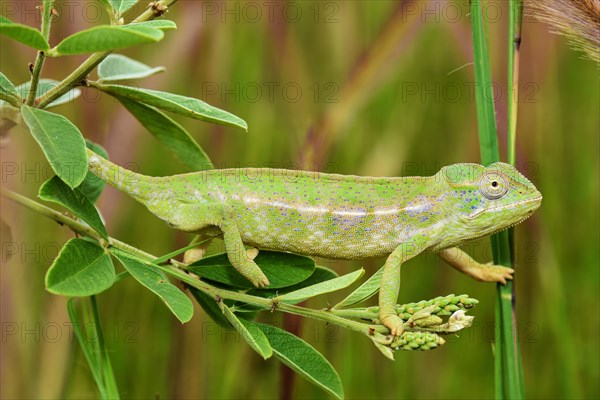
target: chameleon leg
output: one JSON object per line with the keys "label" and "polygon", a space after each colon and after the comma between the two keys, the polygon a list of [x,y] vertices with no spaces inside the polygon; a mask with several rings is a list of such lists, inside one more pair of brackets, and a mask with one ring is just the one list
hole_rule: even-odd
{"label": "chameleon leg", "polygon": [[256,256],[256,254],[248,254],[243,244],[238,228],[234,224],[228,223],[224,223],[219,225],[224,235],[223,239],[224,239],[226,249],[229,260],[236,269],[239,272],[257,287],[264,287],[269,285],[268,279],[257,264],[253,260],[253,255]]}
{"label": "chameleon leg", "polygon": [[379,318],[382,324],[390,329],[392,335],[397,336],[401,335],[404,331],[402,319],[397,315],[396,308],[400,287],[401,273],[401,265],[415,254],[412,244],[402,244],[395,249],[388,257],[384,265],[379,296]]}
{"label": "chameleon leg", "polygon": [[456,247],[442,250],[439,254],[448,264],[463,273],[479,281],[490,282],[499,282],[506,285],[506,280],[511,280],[513,276],[514,270],[510,268],[498,265],[488,264],[483,264],[478,262],[472,258],[466,253],[458,248]]}

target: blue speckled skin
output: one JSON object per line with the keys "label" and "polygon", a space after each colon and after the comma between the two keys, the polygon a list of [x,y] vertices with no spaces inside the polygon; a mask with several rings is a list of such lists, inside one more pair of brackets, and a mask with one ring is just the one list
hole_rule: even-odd
{"label": "blue speckled skin", "polygon": [[[382,178],[340,175],[277,169],[237,169],[215,170],[165,177],[148,177],[120,168],[89,151],[89,165],[92,172],[147,206],[150,211],[176,229],[198,233],[207,238],[222,233],[230,262],[259,288],[268,285],[268,280],[245,251],[244,245],[336,259],[358,259],[387,256],[380,292],[380,319],[395,334],[402,333],[402,322],[395,314],[395,305],[399,291],[400,265],[420,252],[450,249],[472,239],[492,234],[522,221],[540,206],[541,195],[531,183],[510,165],[499,163],[486,167],[475,164],[457,164],[442,168],[435,176]],[[465,255],[462,260],[450,259],[451,265],[478,279],[496,281],[510,279],[510,269],[484,266]],[[450,258],[450,251],[441,251],[443,257]],[[452,258],[460,258],[462,253],[452,252]]]}

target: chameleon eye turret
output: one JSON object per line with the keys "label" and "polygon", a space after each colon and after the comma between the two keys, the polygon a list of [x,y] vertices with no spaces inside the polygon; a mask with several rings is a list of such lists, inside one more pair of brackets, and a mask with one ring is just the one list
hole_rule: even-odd
{"label": "chameleon eye turret", "polygon": [[484,174],[481,178],[479,182],[479,189],[482,194],[488,199],[493,200],[498,199],[504,196],[508,191],[508,183],[506,179],[500,174],[496,172],[489,172]]}

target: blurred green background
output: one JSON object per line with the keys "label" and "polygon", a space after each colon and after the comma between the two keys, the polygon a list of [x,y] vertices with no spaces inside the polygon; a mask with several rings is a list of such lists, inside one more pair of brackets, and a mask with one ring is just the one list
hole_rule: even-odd
{"label": "blurred green background", "polygon": [[[317,169],[330,172],[372,175],[429,175],[448,163],[479,161],[468,2],[395,1],[299,2],[211,2],[179,0],[166,15],[179,26],[160,43],[123,52],[152,66],[164,65],[168,71],[139,83],[147,87],[199,98],[246,119],[249,132],[177,118],[201,144],[218,167],[260,166]],[[599,176],[600,90],[598,66],[570,49],[563,38],[548,33],[548,27],[527,16],[523,28],[517,149],[518,168],[534,182],[545,197],[541,209],[516,229],[518,334],[523,358],[526,391],[530,398],[599,398],[599,292]],[[149,291],[127,278],[98,297],[113,366],[122,398],[278,398],[282,372],[276,360],[263,361],[235,334],[217,327],[198,307],[194,319],[183,327]],[[453,293],[466,293],[480,300],[474,326],[438,350],[421,353],[397,352],[395,362],[388,361],[364,338],[308,320],[301,325],[302,337],[323,352],[340,374],[347,398],[493,398],[494,285],[477,283],[445,266],[435,255],[424,255],[410,261],[403,271],[402,303]],[[72,336],[64,299],[44,291],[44,274],[62,244],[73,235],[67,229],[2,199],[2,218],[12,229],[2,229],[0,394],[2,398],[96,398],[96,389],[85,360]],[[105,146],[114,161],[147,174],[167,175],[186,171],[119,104],[89,88],[77,101],[54,109],[70,118],[87,137]],[[99,202],[110,235],[157,255],[185,245],[192,236],[175,232],[123,194],[107,187]],[[1,150],[2,185],[34,198],[42,181],[52,175],[38,146],[22,128],[14,128]],[[501,146],[505,146],[507,2],[486,2]],[[52,30],[51,44],[76,31],[107,19],[96,1],[57,2],[60,14]],[[35,53],[2,36],[0,68],[15,84],[27,81]],[[1,15],[35,26],[39,22],[34,1],[2,1]],[[61,80],[85,57],[48,59],[42,76]],[[372,274],[384,260],[372,260],[362,263],[321,261],[343,274],[363,265]],[[298,376],[293,389],[295,398],[323,398],[327,395]],[[465,246],[480,261],[491,259],[491,249],[486,239]],[[324,307],[342,296],[338,294],[311,300],[309,306]],[[276,313],[260,319],[282,326],[282,316]],[[143,2],[126,15],[137,15],[147,4]]]}

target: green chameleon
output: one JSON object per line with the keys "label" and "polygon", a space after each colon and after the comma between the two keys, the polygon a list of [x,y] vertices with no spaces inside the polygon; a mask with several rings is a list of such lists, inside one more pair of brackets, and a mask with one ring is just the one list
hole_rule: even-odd
{"label": "green chameleon", "polygon": [[456,247],[470,240],[489,235],[519,223],[529,217],[540,205],[542,197],[534,185],[510,165],[498,162],[487,167],[475,164],[457,164],[444,167],[435,175],[428,177],[399,177],[383,178],[330,174],[294,170],[253,168],[212,170],[165,177],[144,176],[115,165],[88,150],[88,164],[91,172],[144,205],[155,215],[175,229],[199,234],[201,239],[209,239],[222,234],[229,260],[234,267],[257,287],[269,286],[269,280],[253,260],[260,248],[328,258],[353,260],[386,256],[379,294],[379,319],[395,336],[403,333],[403,325],[395,310],[400,288],[400,267],[404,262],[422,252],[436,252],[453,267],[477,280],[503,283],[512,278],[513,269],[479,263]]}

